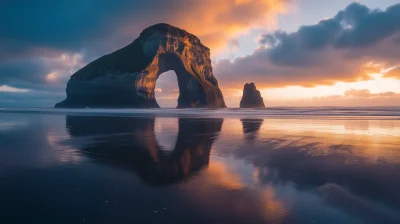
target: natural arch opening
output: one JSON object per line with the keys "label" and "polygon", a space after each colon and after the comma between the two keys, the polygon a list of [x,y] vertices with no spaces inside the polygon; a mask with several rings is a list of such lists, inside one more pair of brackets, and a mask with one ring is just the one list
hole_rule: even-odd
{"label": "natural arch opening", "polygon": [[[192,76],[188,71],[188,66],[183,64],[183,62],[176,54],[172,53],[163,53],[158,55],[157,62],[157,66],[154,70],[150,72],[149,77],[154,77],[155,82],[152,86],[151,92],[150,94],[146,93],[148,87],[140,88],[140,90],[144,91],[144,95],[148,95],[153,96],[153,105],[160,107],[160,105],[155,98],[157,89],[156,86],[158,83],[161,76],[165,73],[171,72],[175,73],[175,78],[169,77],[168,81],[162,82],[160,83],[171,83],[175,81],[177,83],[179,91],[179,96],[177,102],[177,108],[184,108],[203,107],[207,102],[206,98],[206,94],[204,88],[195,77]],[[172,88],[172,92],[175,88]],[[160,88],[158,90],[160,93]],[[162,87],[161,91],[163,91]]]}
{"label": "natural arch opening", "polygon": [[171,70],[161,74],[157,80],[156,83],[154,91],[155,93],[155,98],[158,104],[161,108],[175,108],[178,106],[179,88],[177,76],[175,72],[176,71]]}

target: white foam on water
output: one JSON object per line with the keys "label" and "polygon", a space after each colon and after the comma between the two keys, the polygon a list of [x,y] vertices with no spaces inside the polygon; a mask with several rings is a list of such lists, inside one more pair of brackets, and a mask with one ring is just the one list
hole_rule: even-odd
{"label": "white foam on water", "polygon": [[374,117],[374,119],[400,119],[400,107],[296,107],[272,107],[274,108],[251,109],[241,109],[237,108],[221,109],[137,109],[97,109],[93,108],[77,109],[42,108],[1,108],[0,113],[34,113],[57,114],[77,115],[100,116],[150,116],[173,117],[215,117],[226,118],[230,117],[235,118],[278,118],[291,118],[312,117],[328,119],[328,118],[337,119],[343,119],[347,118],[354,119],[370,119],[370,117]]}

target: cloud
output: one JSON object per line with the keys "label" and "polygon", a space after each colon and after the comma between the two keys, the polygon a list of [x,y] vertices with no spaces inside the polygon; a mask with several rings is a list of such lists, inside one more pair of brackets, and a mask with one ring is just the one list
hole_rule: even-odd
{"label": "cloud", "polygon": [[0,107],[50,107],[54,105],[60,101],[64,96],[65,98],[65,93],[60,91],[55,91],[31,90],[28,92],[4,92],[0,91]]}
{"label": "cloud", "polygon": [[30,90],[25,89],[21,89],[12,87],[5,85],[1,85],[0,88],[0,92],[27,92]]}
{"label": "cloud", "polygon": [[75,54],[62,54],[57,57],[53,57],[49,58],[45,57],[25,58],[17,58],[10,60],[0,62],[0,85],[6,85],[20,88],[42,90],[53,90],[51,89],[65,90],[65,85],[69,78],[69,76],[80,68],[84,66],[83,55],[77,53]]}
{"label": "cloud", "polygon": [[375,94],[373,94],[369,91],[371,90],[363,89],[359,90],[355,89],[350,89],[344,93],[344,97],[348,97],[365,98],[383,97],[389,97],[398,96],[399,94],[392,92],[386,92]]}
{"label": "cloud", "polygon": [[390,92],[372,93],[366,89],[350,89],[345,91],[343,95],[333,95],[320,97],[316,97],[311,99],[305,99],[301,100],[301,99],[296,102],[303,105],[322,106],[392,106],[390,105],[400,106],[400,93]]}
{"label": "cloud", "polygon": [[228,44],[231,50],[231,51],[235,51],[239,49],[240,47],[240,43],[238,39],[232,39],[228,41]]}
{"label": "cloud", "polygon": [[260,47],[251,55],[239,58],[233,61],[225,60],[218,61],[215,66],[215,72],[220,80],[221,85],[230,86],[240,86],[249,81],[256,81],[260,87],[277,87],[291,85],[300,85],[308,87],[319,85],[331,85],[338,81],[346,82],[369,79],[369,73],[379,73],[383,70],[396,64],[400,59],[400,45],[398,41],[400,37],[400,4],[393,5],[385,10],[372,10],[358,3],[352,3],[345,9],[339,12],[333,18],[325,19],[314,25],[300,27],[298,31],[291,33],[279,31],[263,35],[260,41]]}
{"label": "cloud", "polygon": [[345,97],[362,97],[360,98],[366,97],[370,97],[372,94],[371,95],[370,90],[365,89],[359,90],[353,89],[349,89],[351,90],[347,90],[344,94]]}
{"label": "cloud", "polygon": [[[396,106],[400,106],[400,93],[392,91],[372,92],[367,89],[363,89],[351,88],[344,91],[340,94],[322,94],[318,96],[298,96],[302,93],[291,98],[278,98],[274,97],[274,94],[269,95],[265,93],[264,101],[268,107],[279,107],[283,106],[296,107],[323,107],[327,106],[344,107],[373,107]],[[297,90],[301,91],[301,87]]]}
{"label": "cloud", "polygon": [[398,66],[396,67],[391,69],[387,72],[385,73],[384,77],[395,78],[400,79],[400,66]]}

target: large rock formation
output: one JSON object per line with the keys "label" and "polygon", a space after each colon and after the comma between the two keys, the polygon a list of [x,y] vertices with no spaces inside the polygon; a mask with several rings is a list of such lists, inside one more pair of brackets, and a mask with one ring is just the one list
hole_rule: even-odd
{"label": "large rock formation", "polygon": [[261,96],[260,91],[257,90],[255,84],[253,83],[249,83],[251,84],[246,83],[244,87],[243,94],[243,96],[240,103],[240,108],[264,108],[265,106],[263,100],[263,99]]}
{"label": "large rock formation", "polygon": [[96,107],[107,108],[159,108],[154,92],[156,81],[161,74],[170,70],[174,70],[177,76],[180,93],[178,100],[178,108],[190,108],[197,107],[220,108],[226,107],[224,100],[216,79],[213,74],[210,57],[210,50],[202,44],[197,37],[179,28],[166,24],[157,24],[145,29],[135,41],[127,46],[108,55],[102,57],[92,62],[71,76],[66,88],[67,99],[60,103],[56,104],[56,107],[71,108]]}

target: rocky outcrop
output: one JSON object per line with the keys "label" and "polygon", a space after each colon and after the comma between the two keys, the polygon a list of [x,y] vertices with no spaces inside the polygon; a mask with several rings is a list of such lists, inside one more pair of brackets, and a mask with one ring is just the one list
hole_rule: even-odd
{"label": "rocky outcrop", "polygon": [[210,50],[202,44],[197,37],[179,28],[166,24],[157,24],[143,30],[140,37],[127,46],[108,55],[102,57],[92,62],[71,76],[66,88],[67,99],[60,103],[56,104],[56,107],[69,108],[82,108],[86,107],[105,108],[159,108],[154,92],[156,81],[161,74],[170,70],[174,70],[177,76],[180,93],[178,100],[178,108],[192,108],[196,107],[217,108],[222,108],[226,107],[222,94],[218,86],[218,82],[213,74],[210,57]]}
{"label": "rocky outcrop", "polygon": [[240,108],[264,108],[265,106],[263,100],[263,99],[261,96],[260,91],[257,90],[255,84],[253,83],[249,83],[251,84],[246,83],[244,87],[243,94],[243,96],[240,103]]}

